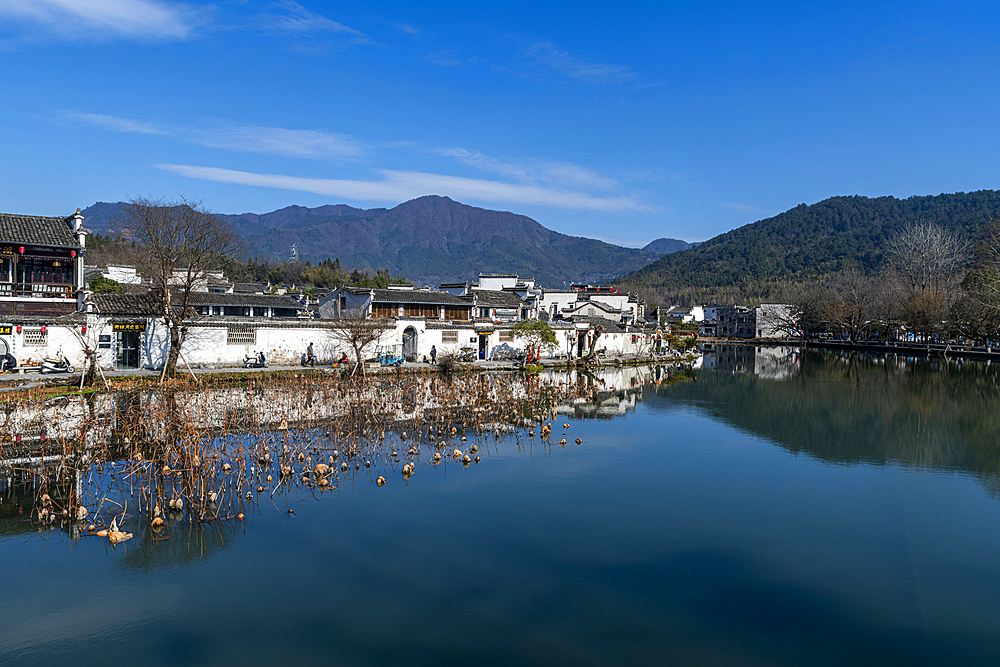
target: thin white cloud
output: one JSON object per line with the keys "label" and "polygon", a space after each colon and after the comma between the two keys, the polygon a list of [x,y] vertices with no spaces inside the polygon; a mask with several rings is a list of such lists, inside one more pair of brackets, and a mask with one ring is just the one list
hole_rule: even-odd
{"label": "thin white cloud", "polygon": [[119,132],[169,136],[185,142],[206,147],[242,152],[317,159],[346,158],[360,156],[366,152],[365,145],[349,135],[317,130],[301,130],[255,125],[221,124],[213,127],[202,128],[182,127],[165,127],[131,119],[99,114],[86,114],[69,111],[60,113],[60,118]]}
{"label": "thin white cloud", "polygon": [[63,120],[74,121],[119,132],[155,135],[162,135],[169,134],[166,130],[149,123],[123,118],[99,114],[85,114],[68,111],[64,111],[60,115]]}
{"label": "thin white cloud", "polygon": [[293,0],[282,0],[272,5],[273,12],[265,15],[268,30],[294,34],[347,34],[366,41],[367,37],[358,31],[310,10]]}
{"label": "thin white cloud", "polygon": [[63,111],[59,118],[118,132],[161,136],[201,146],[231,151],[321,160],[352,160],[373,155],[376,151],[392,149],[430,153],[452,158],[460,164],[501,176],[503,181],[441,175],[414,171],[382,170],[382,180],[342,180],[307,178],[236,171],[226,169],[183,165],[163,165],[159,167],[191,178],[297,190],[364,201],[401,201],[428,194],[441,194],[459,199],[508,204],[548,206],[568,209],[606,211],[657,211],[632,196],[611,194],[620,188],[619,182],[580,165],[531,159],[496,158],[463,148],[436,149],[405,142],[379,144],[362,141],[350,135],[318,130],[302,130],[256,125],[222,124],[205,127],[171,127],[114,116]]}
{"label": "thin white cloud", "polygon": [[121,37],[140,39],[184,40],[192,37],[196,31],[208,18],[209,8],[170,0],[0,0],[0,16],[29,23],[48,31],[64,36],[102,36],[110,34]]}
{"label": "thin white cloud", "polygon": [[457,55],[454,51],[448,50],[443,50],[428,54],[423,58],[431,63],[442,67],[453,68],[475,62],[475,58],[470,58],[465,56]]}
{"label": "thin white cloud", "polygon": [[361,156],[365,151],[364,145],[348,135],[314,130],[300,130],[254,125],[230,125],[211,129],[179,130],[179,138],[202,146],[242,152],[262,153],[290,157],[313,158],[323,159]]}
{"label": "thin white cloud", "polygon": [[574,187],[592,188],[605,190],[614,188],[619,184],[613,179],[601,175],[591,169],[570,163],[560,162],[549,162],[531,159],[505,159],[490,157],[479,152],[461,148],[439,149],[440,154],[453,158],[462,164],[524,182]]}
{"label": "thin white cloud", "polygon": [[162,164],[154,166],[185,177],[217,182],[300,191],[351,200],[397,202],[432,194],[448,196],[457,200],[552,207],[556,208],[613,212],[635,211],[648,212],[656,210],[629,197],[601,197],[583,193],[529,184],[519,184],[409,171],[380,170],[383,179],[369,181],[307,178],[275,174],[261,174],[220,168],[171,164]]}
{"label": "thin white cloud", "polygon": [[623,66],[595,63],[571,54],[546,41],[539,41],[528,48],[524,54],[526,58],[559,75],[592,84],[629,83],[636,81],[636,73],[630,68]]}

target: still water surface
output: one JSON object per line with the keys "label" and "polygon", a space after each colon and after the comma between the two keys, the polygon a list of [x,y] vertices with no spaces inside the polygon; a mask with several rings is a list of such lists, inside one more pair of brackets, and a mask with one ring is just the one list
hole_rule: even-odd
{"label": "still water surface", "polygon": [[[129,542],[112,550],[103,539],[74,540],[59,530],[40,535],[21,519],[0,521],[3,605],[0,623],[0,665],[105,664],[122,660],[152,665],[384,664],[687,664],[692,665],[999,664],[1000,649],[1000,395],[993,370],[985,365],[837,356],[784,349],[727,348],[708,354],[695,382],[648,386],[608,396],[599,416],[588,406],[567,418],[570,445],[491,446],[478,465],[421,466],[407,485],[398,475],[385,486],[344,484],[318,501],[309,492],[295,491],[239,524],[214,526],[198,534],[176,527],[170,540]],[[629,382],[608,374],[611,386]]]}

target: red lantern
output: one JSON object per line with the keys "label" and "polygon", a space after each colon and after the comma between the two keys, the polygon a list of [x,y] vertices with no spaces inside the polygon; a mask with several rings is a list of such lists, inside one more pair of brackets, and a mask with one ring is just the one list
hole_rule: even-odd
{"label": "red lantern", "polygon": [[40,329],[41,333],[45,333],[47,331],[47,327],[44,325],[40,327]]}
{"label": "red lantern", "polygon": [[25,249],[22,245],[20,248],[19,246],[18,252],[22,254],[25,252]]}
{"label": "red lantern", "polygon": [[16,330],[19,335],[22,331],[23,326],[19,324],[19,325],[16,326]]}
{"label": "red lantern", "polygon": [[18,444],[19,443],[22,441],[22,436],[19,434],[15,436],[15,440]]}
{"label": "red lantern", "polygon": [[73,257],[76,257],[77,253],[75,250],[72,250],[70,254],[72,258]]}
{"label": "red lantern", "polygon": [[81,328],[81,332],[82,334],[86,334],[87,330],[87,326],[85,325],[84,324]]}

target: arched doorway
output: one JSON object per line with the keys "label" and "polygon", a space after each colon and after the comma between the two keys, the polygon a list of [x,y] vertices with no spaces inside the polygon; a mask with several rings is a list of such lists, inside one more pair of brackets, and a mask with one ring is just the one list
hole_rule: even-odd
{"label": "arched doorway", "polygon": [[418,338],[417,331],[412,327],[406,327],[403,332],[403,355],[406,361],[412,362],[417,360],[417,349]]}

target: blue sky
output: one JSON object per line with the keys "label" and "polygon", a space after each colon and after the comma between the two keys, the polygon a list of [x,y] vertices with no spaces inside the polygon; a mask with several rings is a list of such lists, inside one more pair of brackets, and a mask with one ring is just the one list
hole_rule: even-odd
{"label": "blue sky", "polygon": [[798,205],[847,194],[906,196],[999,188],[1000,101],[998,3],[847,2],[506,3],[265,1],[175,2],[171,0],[0,0],[0,211],[58,216],[100,202],[140,195],[195,198],[219,213],[264,212],[289,205],[391,206],[423,194],[446,195],[464,203],[526,214],[557,231],[637,246],[662,236],[698,241]]}

